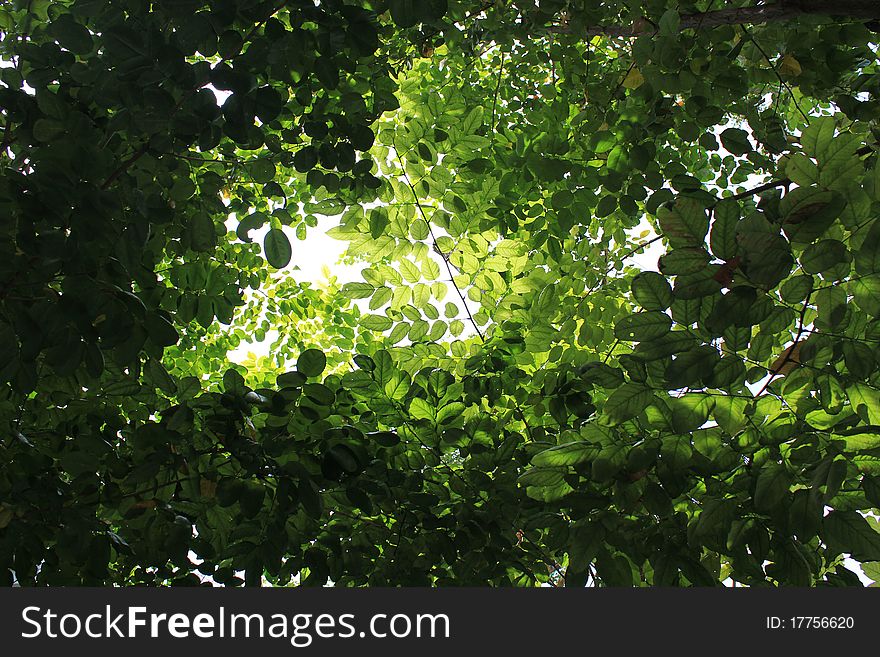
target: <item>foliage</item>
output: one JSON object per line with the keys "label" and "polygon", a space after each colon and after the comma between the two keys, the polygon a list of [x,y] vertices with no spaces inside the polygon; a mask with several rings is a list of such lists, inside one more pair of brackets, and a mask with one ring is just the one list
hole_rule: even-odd
{"label": "foliage", "polygon": [[[2,111],[0,265],[0,575],[7,584],[225,584],[448,585],[860,585],[858,576],[842,564],[848,554],[877,574],[880,534],[871,511],[880,507],[880,165],[876,156],[880,94],[876,46],[863,6],[849,18],[799,10],[760,19],[750,1],[733,1],[719,18],[712,0],[579,1],[239,0],[18,0],[0,9],[0,107]],[[290,274],[321,217],[335,218],[330,235],[348,243],[347,261],[363,263],[362,281],[303,283]],[[226,354],[243,342],[268,340],[269,354],[233,365]],[[632,258],[655,241],[666,249],[654,272]]]}

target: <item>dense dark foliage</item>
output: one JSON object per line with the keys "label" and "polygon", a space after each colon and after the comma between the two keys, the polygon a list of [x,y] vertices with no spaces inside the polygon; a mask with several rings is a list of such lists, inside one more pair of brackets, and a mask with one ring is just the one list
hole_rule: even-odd
{"label": "dense dark foliage", "polygon": [[[880,485],[880,168],[876,156],[880,103],[875,2],[638,1],[278,0],[15,0],[0,7],[0,534],[0,579],[7,584],[223,584],[452,585],[860,585],[850,555],[871,579],[878,574]],[[289,275],[322,217],[335,217],[331,236],[349,242],[348,261],[364,264],[361,281],[315,285]],[[226,353],[244,341],[269,342],[266,355],[231,364]],[[653,243],[666,248],[656,267],[638,254]]]}

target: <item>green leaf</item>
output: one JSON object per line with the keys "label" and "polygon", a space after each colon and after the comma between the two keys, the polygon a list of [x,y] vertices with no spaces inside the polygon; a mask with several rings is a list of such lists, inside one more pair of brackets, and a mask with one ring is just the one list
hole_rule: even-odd
{"label": "green leaf", "polygon": [[709,314],[704,323],[707,330],[711,331],[715,335],[720,335],[731,325],[741,326],[749,323],[749,311],[757,303],[758,295],[754,288],[745,286],[738,286],[733,288],[719,299],[716,298],[715,306]]}
{"label": "green leaf", "polygon": [[374,514],[374,507],[368,495],[358,488],[350,487],[345,490],[348,501],[356,508],[362,511],[366,516],[370,516]]}
{"label": "green leaf", "polygon": [[379,431],[366,434],[367,439],[374,441],[383,447],[388,448],[394,447],[400,443],[400,437],[396,433],[389,431]]}
{"label": "green leaf", "polygon": [[432,319],[439,317],[439,313],[430,302],[431,296],[431,290],[428,285],[421,283],[416,283],[412,289],[412,304],[427,315]]}
{"label": "green leaf", "polygon": [[63,14],[50,24],[50,32],[55,39],[65,48],[78,55],[86,55],[92,51],[93,47],[93,41],[89,30],[83,25],[77,22],[68,14]]}
{"label": "green leaf", "polygon": [[669,207],[663,206],[658,210],[657,215],[662,233],[673,248],[684,247],[696,247],[702,245],[709,228],[709,220],[705,208],[694,198],[680,197]]}
{"label": "green leaf", "polygon": [[420,281],[422,277],[422,274],[417,265],[408,260],[400,260],[400,270],[405,280],[411,283],[416,283]]}
{"label": "green leaf", "polygon": [[[660,271],[666,276],[681,276],[698,273],[702,275],[712,270],[709,266],[710,255],[704,248],[692,247],[683,247],[672,250],[661,256],[658,263]],[[677,281],[677,287],[680,287],[680,281]]]}
{"label": "green leaf", "polygon": [[223,383],[225,392],[238,396],[243,396],[245,392],[245,382],[243,376],[235,368],[228,368],[223,375]]}
{"label": "green leaf", "polygon": [[[400,342],[403,338],[408,336],[411,326],[408,322],[398,322],[394,327],[388,337],[388,341],[392,344]],[[392,320],[388,320],[390,326]],[[366,322],[361,324],[366,326]],[[381,331],[386,329],[377,329]],[[374,318],[378,316],[370,316]]]}
{"label": "green leaf", "polygon": [[801,542],[809,541],[821,531],[822,517],[822,509],[815,497],[807,490],[803,489],[795,491],[792,502],[789,507],[789,523]]}
{"label": "green leaf", "polygon": [[171,322],[159,313],[152,312],[147,314],[144,321],[144,325],[151,340],[156,344],[162,347],[166,347],[174,345],[179,341],[180,337],[177,331]]}
{"label": "green leaf", "polygon": [[[384,287],[377,288],[372,294],[370,298],[369,307],[370,310],[375,310],[380,308],[392,300],[393,292],[391,288],[383,286]],[[346,294],[345,287],[343,287],[343,293]]]}
{"label": "green leaf", "polygon": [[677,389],[685,387],[695,387],[701,381],[713,375],[715,365],[719,360],[718,352],[712,347],[704,346],[689,350],[677,355],[673,361],[666,367],[665,376],[670,389]]}
{"label": "green leaf", "polygon": [[559,468],[530,468],[518,477],[518,483],[523,486],[527,486],[548,487],[557,485],[563,482],[564,470]]}
{"label": "green leaf", "polygon": [[835,133],[835,120],[831,117],[819,117],[813,119],[808,127],[803,130],[801,137],[801,143],[805,152],[814,157],[818,158],[823,154],[833,141]]}
{"label": "green leaf", "polygon": [[616,390],[609,396],[604,405],[603,412],[609,423],[615,425],[635,417],[645,410],[653,397],[653,390],[637,383],[630,382],[625,384]]}
{"label": "green leaf", "polygon": [[633,297],[647,311],[659,311],[666,310],[673,302],[672,289],[665,277],[655,272],[642,272],[633,279],[631,286]]}
{"label": "green leaf", "polygon": [[428,340],[435,343],[439,341],[446,333],[448,329],[448,326],[446,322],[442,320],[436,320],[431,326],[428,336]]}
{"label": "green leaf", "polygon": [[427,336],[429,329],[429,324],[424,320],[418,319],[413,321],[407,334],[410,341],[415,342],[421,341]]}
{"label": "green leaf", "polygon": [[425,280],[431,281],[437,279],[440,274],[440,266],[432,259],[428,259],[422,265],[421,270]]}
{"label": "green leaf", "polygon": [[747,425],[747,417],[746,412],[749,402],[741,397],[727,396],[716,396],[713,412],[713,416],[720,427],[726,432],[731,435],[735,435]]}
{"label": "green leaf", "polygon": [[855,258],[855,267],[858,274],[865,275],[876,273],[880,273],[880,221],[874,221],[871,226],[861,246],[856,253]]}
{"label": "green leaf", "polygon": [[859,342],[844,341],[842,345],[842,349],[846,366],[850,373],[858,379],[865,379],[869,377],[875,366],[875,361],[874,354],[869,346]]}
{"label": "green leaf", "polygon": [[880,425],[880,391],[866,384],[855,382],[846,387],[846,393],[852,406],[854,411],[861,417],[864,422],[874,425]]}
{"label": "green leaf", "polygon": [[735,155],[745,155],[749,153],[753,150],[750,142],[748,133],[742,129],[734,128],[726,128],[720,135],[722,145],[731,153]]}
{"label": "green leaf", "polygon": [[473,134],[482,123],[483,119],[483,108],[478,105],[470,109],[470,110],[458,126],[461,131],[465,134]]}
{"label": "green leaf", "polygon": [[367,298],[372,296],[376,290],[374,286],[368,283],[360,282],[350,282],[343,285],[342,292],[347,298],[354,299]]}
{"label": "green leaf", "polygon": [[693,455],[693,451],[690,436],[667,436],[662,439],[661,453],[660,454],[661,460],[675,470],[680,470],[686,468],[689,464]]}
{"label": "green leaf", "polygon": [[369,219],[370,235],[375,239],[377,239],[383,235],[390,222],[386,208],[373,208],[370,212]]}
{"label": "green leaf", "polygon": [[360,321],[360,325],[367,330],[381,332],[392,328],[393,322],[390,318],[382,315],[365,315]]}
{"label": "green leaf", "polygon": [[177,391],[177,385],[175,381],[168,372],[161,362],[155,359],[150,359],[147,364],[146,368],[150,376],[159,388],[168,395],[174,395]]}
{"label": "green leaf", "polygon": [[391,16],[397,26],[403,28],[407,28],[412,27],[426,19],[424,7],[426,2],[418,0],[389,0],[388,4]]}
{"label": "green leaf", "polygon": [[252,242],[249,233],[250,231],[262,227],[265,223],[267,219],[266,215],[260,212],[255,212],[245,216],[240,220],[236,230],[237,237],[245,242]]}
{"label": "green leaf", "polygon": [[323,500],[315,485],[310,478],[303,477],[300,481],[298,487],[298,496],[307,514],[314,519],[319,519],[323,514],[324,507]]}
{"label": "green leaf", "polygon": [[361,469],[355,452],[350,448],[343,444],[337,444],[330,447],[325,454],[325,461],[332,462],[333,469],[337,469],[344,473],[351,475],[356,473]]}
{"label": "green leaf", "polygon": [[297,370],[307,377],[317,377],[322,373],[326,367],[327,361],[325,354],[319,349],[311,348],[302,352],[298,358],[296,364]]}
{"label": "green leaf", "polygon": [[204,212],[199,212],[194,215],[189,224],[190,236],[190,243],[193,250],[201,252],[210,252],[215,248],[217,241],[217,236],[213,219],[210,215]]}
{"label": "green leaf", "polygon": [[265,497],[265,489],[261,486],[249,482],[242,487],[239,493],[238,501],[242,512],[245,518],[253,518],[258,514],[263,504]]}
{"label": "green leaf", "polygon": [[669,399],[667,403],[672,411],[672,425],[674,432],[683,433],[693,431],[701,427],[707,420],[715,404],[714,397],[697,393],[691,393]]}
{"label": "green leaf", "polygon": [[276,172],[274,163],[266,159],[258,159],[249,163],[247,169],[255,183],[266,183],[273,180]]}
{"label": "green leaf", "polygon": [[317,149],[313,146],[306,146],[297,151],[293,157],[293,163],[296,170],[301,173],[307,173],[317,165],[318,161],[318,154]]}
{"label": "green leaf", "polygon": [[808,186],[803,186],[794,189],[784,196],[779,205],[779,210],[783,217],[783,230],[791,242],[798,244],[808,244],[813,242],[822,235],[840,215],[846,205],[846,201],[842,195]]}
{"label": "green leaf", "polygon": [[751,282],[765,289],[775,288],[790,272],[793,262],[791,247],[779,233],[778,227],[756,212],[740,222],[737,229],[737,237],[743,257],[741,268]]}
{"label": "green leaf", "polygon": [[781,288],[781,295],[784,301],[790,304],[796,304],[804,301],[813,288],[814,280],[812,276],[804,275],[799,275],[791,278],[784,282]]}
{"label": "green leaf", "polygon": [[575,572],[585,572],[593,562],[602,546],[605,533],[604,527],[598,523],[591,523],[587,525],[576,526],[569,536],[570,543],[568,548],[569,556],[569,569]]}
{"label": "green leaf", "polygon": [[596,216],[600,218],[605,218],[612,214],[617,208],[617,197],[610,195],[605,195],[599,202],[596,207],[595,212]]}
{"label": "green leaf", "polygon": [[669,315],[658,311],[646,311],[626,316],[618,320],[615,324],[614,334],[618,339],[626,341],[644,341],[665,335],[671,329],[672,319]]}
{"label": "green leaf", "polygon": [[876,562],[872,562],[868,563],[862,563],[861,566],[863,572],[867,577],[874,582],[869,586],[876,587],[880,581],[880,563]]}
{"label": "green leaf", "polygon": [[864,518],[857,511],[839,511],[835,510],[826,515],[822,523],[823,528],[822,535],[830,550],[835,554],[848,553],[855,559],[859,561],[880,561],[880,534],[872,528]]}
{"label": "green leaf", "polygon": [[786,504],[791,483],[791,476],[783,465],[775,463],[768,463],[761,468],[756,479],[754,499],[755,507],[761,511],[771,511],[778,506]]}
{"label": "green leaf", "polygon": [[617,146],[608,153],[607,164],[608,168],[613,171],[622,172],[627,169],[629,162],[628,156],[625,150],[621,146]]}
{"label": "green leaf", "polygon": [[721,200],[715,207],[713,211],[713,220],[710,235],[710,243],[712,252],[716,257],[726,261],[735,257],[738,253],[738,244],[736,239],[737,227],[740,220],[740,206],[735,200]]}
{"label": "green leaf", "polygon": [[831,239],[827,239],[809,246],[802,255],[799,260],[804,271],[811,274],[815,274],[823,272],[842,262],[846,261],[849,255],[848,251],[845,245],[837,240]]}
{"label": "green leaf", "polygon": [[415,419],[419,419],[436,420],[436,409],[424,399],[416,398],[411,401],[409,409],[410,415]]}
{"label": "green leaf", "polygon": [[866,433],[860,433],[852,435],[847,435],[843,438],[846,446],[845,451],[850,452],[854,452],[866,450],[872,450],[880,448],[880,433],[875,433],[870,432]]}
{"label": "green leaf", "polygon": [[537,454],[532,458],[531,462],[534,466],[541,467],[566,466],[579,464],[589,459],[594,453],[595,448],[589,442],[583,441],[578,441],[552,447]]}
{"label": "green leaf", "polygon": [[658,23],[660,32],[660,34],[664,36],[677,37],[679,34],[680,22],[681,22],[679,13],[673,9],[669,9],[663,13]]}
{"label": "green leaf", "polygon": [[271,266],[280,269],[287,266],[290,261],[292,253],[290,242],[287,237],[281,229],[273,228],[268,231],[264,240],[264,251],[266,259]]}
{"label": "green leaf", "polygon": [[851,281],[850,286],[853,296],[860,309],[874,317],[880,317],[880,275],[872,275],[855,279]]}
{"label": "green leaf", "polygon": [[34,123],[33,130],[33,134],[34,138],[41,142],[51,142],[65,132],[65,127],[61,122],[49,119],[40,118]]}

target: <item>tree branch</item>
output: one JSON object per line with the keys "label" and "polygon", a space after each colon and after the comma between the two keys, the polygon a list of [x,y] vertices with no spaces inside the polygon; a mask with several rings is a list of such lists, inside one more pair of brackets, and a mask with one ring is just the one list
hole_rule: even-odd
{"label": "tree branch", "polygon": [[146,143],[140,147],[128,158],[121,163],[119,167],[110,174],[101,187],[102,191],[108,189],[112,183],[132,165],[146,153],[148,147]]}
{"label": "tree branch", "polygon": [[737,200],[753,196],[778,187],[788,187],[792,181],[786,178],[783,179],[770,181],[759,186],[731,196],[720,198],[715,205],[724,200]]}
{"label": "tree branch", "polygon": [[[722,9],[694,14],[685,14],[680,17],[680,30],[689,29],[708,29],[725,25],[758,24],[781,21],[790,21],[802,16],[844,17],[867,20],[880,19],[880,4],[874,0],[807,0],[793,1],[789,0],[771,4]],[[642,18],[627,26],[612,25],[588,27],[584,29],[578,29],[568,25],[555,26],[551,31],[559,33],[568,33],[589,38],[596,36],[621,37],[634,37],[654,32],[656,28],[649,20]]]}

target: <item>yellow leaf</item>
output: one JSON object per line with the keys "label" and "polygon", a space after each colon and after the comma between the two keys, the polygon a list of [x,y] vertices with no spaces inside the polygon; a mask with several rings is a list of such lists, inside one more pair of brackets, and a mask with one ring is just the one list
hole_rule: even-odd
{"label": "yellow leaf", "polygon": [[789,77],[796,77],[802,73],[802,68],[797,59],[790,54],[786,54],[780,62],[779,69],[780,74]]}
{"label": "yellow leaf", "polygon": [[641,86],[645,82],[645,78],[637,67],[633,67],[628,73],[622,82],[622,86],[628,89],[634,90]]}
{"label": "yellow leaf", "polygon": [[795,369],[800,365],[799,357],[800,343],[798,342],[785,349],[773,363],[769,369],[771,374],[785,376]]}

